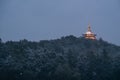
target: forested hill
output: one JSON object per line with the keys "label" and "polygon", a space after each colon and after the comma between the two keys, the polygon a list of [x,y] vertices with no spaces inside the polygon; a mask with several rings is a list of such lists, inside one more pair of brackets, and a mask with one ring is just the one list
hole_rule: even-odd
{"label": "forested hill", "polygon": [[71,35],[71,36],[62,37],[61,39],[51,40],[45,40],[38,42],[34,42],[26,40],[15,41],[11,41],[3,42],[0,39],[0,80],[120,80],[120,47],[109,43],[101,39],[97,40],[88,40],[81,37],[79,38],[76,37]]}

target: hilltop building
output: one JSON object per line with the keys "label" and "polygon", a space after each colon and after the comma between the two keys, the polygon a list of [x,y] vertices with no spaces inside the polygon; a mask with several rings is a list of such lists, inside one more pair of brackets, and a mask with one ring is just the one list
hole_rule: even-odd
{"label": "hilltop building", "polygon": [[96,34],[95,34],[91,31],[91,27],[92,26],[88,25],[88,29],[86,33],[84,34],[83,35],[84,38],[89,39],[96,40]]}

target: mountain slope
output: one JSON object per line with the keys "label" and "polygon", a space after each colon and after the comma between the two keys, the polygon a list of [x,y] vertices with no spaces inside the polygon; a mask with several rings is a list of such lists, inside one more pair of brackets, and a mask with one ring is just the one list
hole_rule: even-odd
{"label": "mountain slope", "polygon": [[0,40],[0,80],[102,80],[118,80],[120,79],[119,75],[120,71],[120,47],[109,43],[101,39],[99,40],[88,40],[81,37],[82,38],[76,38],[76,37],[71,35],[71,36],[62,37],[61,39],[51,40],[45,40],[38,42],[33,42],[25,40],[17,41],[9,41],[4,43]]}

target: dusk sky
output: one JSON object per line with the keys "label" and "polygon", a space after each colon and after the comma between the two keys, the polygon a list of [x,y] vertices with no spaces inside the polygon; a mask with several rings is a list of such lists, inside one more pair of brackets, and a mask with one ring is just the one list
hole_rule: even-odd
{"label": "dusk sky", "polygon": [[97,34],[97,36],[98,40],[101,36],[103,39],[104,40],[114,44],[120,45],[120,0],[0,0],[0,38],[4,41],[12,40],[15,41],[26,39],[33,41],[45,40],[56,39],[62,37],[62,36],[73,35],[77,37],[83,36],[81,35],[86,32],[88,24],[90,23],[91,25],[92,31]]}

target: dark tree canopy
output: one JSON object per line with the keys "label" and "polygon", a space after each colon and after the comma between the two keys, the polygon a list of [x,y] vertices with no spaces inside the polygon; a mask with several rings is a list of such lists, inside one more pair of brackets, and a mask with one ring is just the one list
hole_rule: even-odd
{"label": "dark tree canopy", "polygon": [[62,39],[50,40],[43,40],[39,42],[29,41],[25,39],[24,40],[16,41],[8,41],[3,43],[1,39],[0,40],[0,80],[120,80],[120,75],[119,77],[120,71],[120,47],[109,43],[103,40],[102,38],[98,40],[91,40],[85,39],[82,37],[78,38],[72,35],[64,37],[60,38]]}

